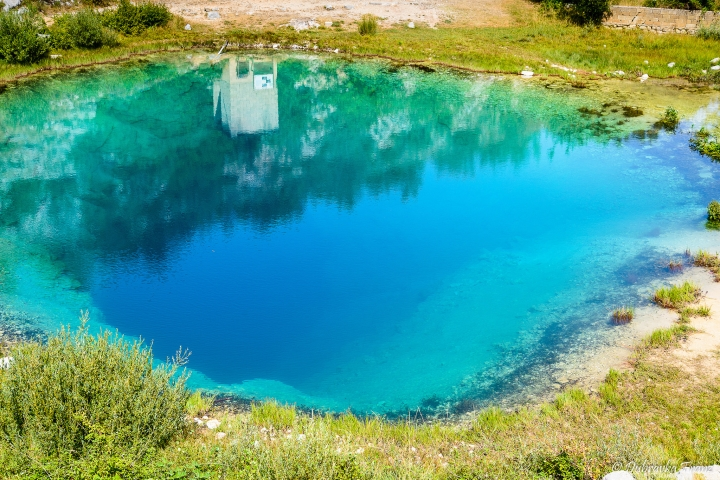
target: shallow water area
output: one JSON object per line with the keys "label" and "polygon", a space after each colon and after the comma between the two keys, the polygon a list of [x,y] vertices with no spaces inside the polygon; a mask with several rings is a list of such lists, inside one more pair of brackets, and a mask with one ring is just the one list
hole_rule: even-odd
{"label": "shallow water area", "polygon": [[[175,56],[27,82],[0,95],[0,295],[3,309],[32,315],[45,330],[76,321],[79,310],[90,309],[94,323],[151,340],[156,357],[164,360],[180,347],[191,349],[192,385],[253,398],[271,397],[313,408],[394,414],[419,407],[428,410],[491,402],[520,390],[546,388],[553,379],[537,377],[538,367],[560,363],[565,352],[597,349],[622,333],[607,317],[614,305],[647,303],[646,284],[667,276],[667,260],[696,245],[713,247],[717,240],[704,226],[705,207],[719,187],[718,166],[689,150],[687,133],[658,132],[622,116],[622,105],[604,105],[582,92],[557,91],[509,78],[422,72],[378,62],[350,62],[330,57],[249,54],[210,57],[206,54]],[[712,103],[692,119],[696,125],[717,108]]]}

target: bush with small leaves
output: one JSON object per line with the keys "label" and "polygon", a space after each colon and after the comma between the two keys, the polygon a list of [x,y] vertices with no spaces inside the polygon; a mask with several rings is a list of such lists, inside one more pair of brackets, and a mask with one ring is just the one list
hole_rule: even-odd
{"label": "bush with small leaves", "polygon": [[69,49],[74,47],[88,49],[98,48],[102,46],[112,46],[117,44],[116,34],[103,26],[101,16],[97,13],[89,9],[73,14],[66,14],[58,16],[50,30],[52,46],[59,49]]}
{"label": "bush with small leaves", "polygon": [[103,16],[103,22],[106,27],[113,29],[126,35],[139,35],[149,28],[165,26],[172,18],[172,14],[165,5],[156,3],[149,2],[137,4],[133,4],[127,0],[121,0],[117,8],[111,11],[107,11]]}
{"label": "bush with small leaves", "polygon": [[137,342],[130,343],[119,336],[108,332],[92,335],[88,333],[85,316],[82,325],[76,333],[64,329],[44,343],[24,343],[13,348],[10,354],[14,360],[10,367],[0,371],[0,445],[27,454],[78,458],[100,454],[114,454],[133,457],[141,456],[150,450],[162,447],[188,427],[185,408],[189,395],[185,386],[186,375],[177,375],[178,364],[155,366],[150,349]]}
{"label": "bush with small leaves", "polygon": [[50,47],[46,30],[45,22],[39,14],[33,10],[22,12],[0,10],[0,59],[9,63],[26,64],[34,63],[44,58],[48,55]]}

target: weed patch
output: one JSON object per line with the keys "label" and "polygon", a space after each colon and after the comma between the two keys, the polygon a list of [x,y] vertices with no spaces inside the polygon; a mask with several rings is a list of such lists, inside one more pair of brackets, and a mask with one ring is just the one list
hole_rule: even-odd
{"label": "weed patch", "polygon": [[700,298],[701,292],[697,286],[690,282],[686,281],[681,285],[674,285],[670,287],[663,287],[657,290],[653,298],[653,301],[660,306],[664,308],[679,309],[687,304],[695,302]]}

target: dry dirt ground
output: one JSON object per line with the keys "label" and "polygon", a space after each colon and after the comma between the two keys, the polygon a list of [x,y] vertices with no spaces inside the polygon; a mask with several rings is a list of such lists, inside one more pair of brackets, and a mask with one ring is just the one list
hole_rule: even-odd
{"label": "dry dirt ground", "polygon": [[523,8],[524,0],[173,0],[167,3],[173,13],[182,17],[191,23],[218,27],[239,26],[266,26],[299,25],[312,21],[319,25],[355,29],[354,23],[367,13],[379,17],[381,27],[407,25],[412,21],[417,27],[426,26],[434,28],[445,25],[462,26],[506,26],[512,24],[514,12]]}

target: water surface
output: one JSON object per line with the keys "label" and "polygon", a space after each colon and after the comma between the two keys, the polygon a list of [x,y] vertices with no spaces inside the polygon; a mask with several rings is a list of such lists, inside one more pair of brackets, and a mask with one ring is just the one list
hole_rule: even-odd
{"label": "water surface", "polygon": [[192,350],[193,385],[259,398],[271,397],[316,408],[392,413],[419,406],[432,409],[468,397],[482,402],[542,380],[524,374],[531,365],[553,361],[572,345],[588,345],[613,329],[606,314],[615,304],[641,302],[636,286],[663,274],[662,261],[681,252],[678,241],[705,236],[702,212],[718,186],[716,167],[688,150],[684,134],[627,135],[621,113],[600,117],[577,110],[593,102],[579,93],[551,90],[510,79],[421,72],[380,63],[297,56],[230,55],[214,61],[199,54],[51,77],[21,85],[0,95],[0,257],[4,309],[34,315],[47,329],[75,320],[80,309],[90,309],[95,322],[152,341],[156,356],[163,360],[181,346]]}

